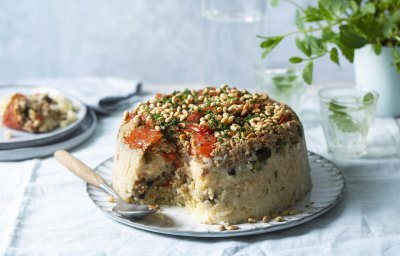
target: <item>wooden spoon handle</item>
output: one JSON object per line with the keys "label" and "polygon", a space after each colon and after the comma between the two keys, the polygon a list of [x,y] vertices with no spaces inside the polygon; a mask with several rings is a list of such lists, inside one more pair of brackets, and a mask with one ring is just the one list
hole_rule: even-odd
{"label": "wooden spoon handle", "polygon": [[97,187],[100,187],[100,184],[105,183],[104,179],[93,171],[93,170],[78,159],[76,158],[68,152],[64,150],[57,150],[54,154],[54,158],[68,169],[73,173],[90,184]]}

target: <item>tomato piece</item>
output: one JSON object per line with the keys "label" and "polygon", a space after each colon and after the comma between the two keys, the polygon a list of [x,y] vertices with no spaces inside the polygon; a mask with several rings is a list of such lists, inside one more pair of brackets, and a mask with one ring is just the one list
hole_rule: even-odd
{"label": "tomato piece", "polygon": [[13,95],[9,104],[8,105],[3,117],[3,121],[4,125],[12,129],[16,129],[21,130],[23,125],[17,114],[18,102],[19,99],[23,99],[27,98],[23,95],[18,93],[18,94]]}
{"label": "tomato piece", "polygon": [[205,107],[201,110],[206,111],[214,111],[215,107],[216,106],[212,107],[214,106],[208,106],[206,107]]}
{"label": "tomato piece", "polygon": [[200,121],[201,116],[202,118],[202,114],[199,112],[197,111],[192,113],[188,116],[187,121],[190,122],[195,123],[199,123]]}
{"label": "tomato piece", "polygon": [[199,133],[204,134],[212,134],[213,132],[214,131],[207,126],[202,126],[198,124],[189,124],[187,128],[188,131],[191,132]]}
{"label": "tomato piece", "polygon": [[210,156],[211,152],[214,150],[217,139],[214,135],[214,131],[207,126],[202,126],[198,124],[189,124],[186,130],[192,134],[192,138],[194,142],[195,146],[191,149],[191,153],[206,156]]}
{"label": "tomato piece", "polygon": [[162,132],[156,130],[151,128],[141,126],[133,130],[128,136],[123,139],[125,139],[125,143],[129,145],[132,148],[140,148],[145,149],[150,146],[152,145],[161,139],[163,135]]}
{"label": "tomato piece", "polygon": [[133,119],[136,115],[135,113],[131,112],[129,112],[125,119],[126,122],[128,122]]}
{"label": "tomato piece", "polygon": [[164,152],[163,154],[163,158],[168,162],[172,162],[176,160],[177,158],[177,156],[175,152],[172,152],[168,153]]}
{"label": "tomato piece", "polygon": [[218,96],[219,94],[219,93],[215,91],[213,92],[208,92],[208,96],[213,97],[214,96]]}
{"label": "tomato piece", "polygon": [[283,123],[287,120],[287,116],[285,115],[281,117],[278,122],[279,125]]}
{"label": "tomato piece", "polygon": [[173,165],[178,168],[178,167],[182,166],[182,162],[181,161],[178,157],[178,153],[177,152],[173,152],[167,153],[165,152],[162,154],[165,161],[168,162],[172,162]]}
{"label": "tomato piece", "polygon": [[201,134],[193,134],[193,139],[195,143],[195,145],[194,152],[200,155],[209,157],[212,151],[213,151],[215,147],[215,143],[217,142],[217,139],[214,135],[210,134],[204,134],[199,133]]}
{"label": "tomato piece", "polygon": [[168,182],[165,182],[162,186],[166,188],[172,188],[172,184],[171,181],[166,181]]}

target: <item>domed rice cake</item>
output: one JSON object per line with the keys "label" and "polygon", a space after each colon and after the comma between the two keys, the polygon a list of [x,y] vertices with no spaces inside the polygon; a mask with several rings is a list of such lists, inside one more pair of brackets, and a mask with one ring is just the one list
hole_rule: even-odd
{"label": "domed rice cake", "polygon": [[220,88],[210,87],[200,90],[187,90],[165,95],[158,94],[155,98],[139,105],[129,113],[125,113],[117,138],[112,184],[114,188],[125,201],[152,204],[184,206],[188,211],[195,214],[200,222],[209,224],[246,222],[249,218],[260,219],[267,214],[273,214],[286,209],[305,196],[311,186],[307,153],[302,126],[297,116],[287,105],[274,101],[264,94],[252,94],[245,90],[240,90],[224,85]]}

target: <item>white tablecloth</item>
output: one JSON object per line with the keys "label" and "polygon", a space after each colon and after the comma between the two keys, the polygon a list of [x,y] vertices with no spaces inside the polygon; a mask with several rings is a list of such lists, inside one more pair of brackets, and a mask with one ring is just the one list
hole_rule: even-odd
{"label": "white tablecloth", "polygon": [[[186,238],[163,235],[137,230],[118,223],[104,216],[92,203],[86,193],[85,183],[67,171],[51,158],[39,159],[17,162],[0,162],[0,254],[11,255],[189,255],[336,255],[352,254],[373,255],[400,255],[400,162],[396,140],[399,136],[399,131],[394,119],[376,119],[370,138],[371,144],[369,155],[363,159],[343,162],[333,160],[345,170],[347,190],[344,199],[332,210],[314,220],[293,228],[274,233],[238,238],[220,239]],[[96,132],[91,139],[72,151],[77,157],[93,167],[113,155],[115,138],[121,115],[117,115],[100,119]],[[315,99],[310,97],[300,115],[305,125],[308,149],[328,157],[323,135],[318,119],[318,111]],[[145,89],[158,90],[168,90],[180,88],[176,86],[163,86],[148,88],[145,84]]]}

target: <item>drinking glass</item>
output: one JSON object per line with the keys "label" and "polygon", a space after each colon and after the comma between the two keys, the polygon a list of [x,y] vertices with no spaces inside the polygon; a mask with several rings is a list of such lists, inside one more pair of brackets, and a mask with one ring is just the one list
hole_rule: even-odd
{"label": "drinking glass", "polygon": [[254,83],[254,79],[252,69],[255,62],[260,59],[261,53],[258,46],[260,41],[256,36],[261,33],[263,19],[265,11],[265,0],[202,0],[202,8],[204,43],[203,65],[204,83],[217,85],[226,83],[233,86],[246,87]]}
{"label": "drinking glass", "polygon": [[378,94],[372,90],[361,86],[349,87],[338,86],[334,87],[321,89],[319,93],[321,110],[320,115],[329,153],[338,158],[358,158],[362,156],[366,153],[367,143],[367,135],[376,109],[378,98]]}
{"label": "drinking glass", "polygon": [[302,77],[301,71],[298,67],[294,66],[289,66],[286,64],[280,63],[273,65],[264,63],[260,63],[255,66],[255,77],[257,89],[262,92],[266,93],[272,98],[276,100],[284,103],[288,105],[298,113],[300,107],[299,105],[302,97],[306,91],[307,86],[304,81]]}

